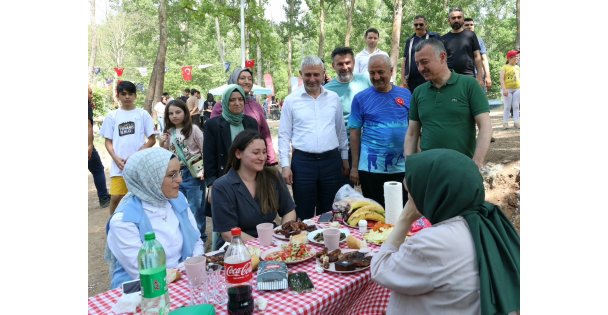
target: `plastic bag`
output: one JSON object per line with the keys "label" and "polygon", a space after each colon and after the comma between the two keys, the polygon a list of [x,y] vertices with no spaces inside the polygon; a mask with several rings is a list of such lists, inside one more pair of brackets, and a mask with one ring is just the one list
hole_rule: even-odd
{"label": "plastic bag", "polygon": [[346,184],[340,188],[336,194],[332,208],[333,216],[333,220],[351,226],[355,226],[357,222],[351,224],[347,223],[347,220],[354,211],[352,210],[355,206],[357,208],[369,205],[375,206],[383,208],[379,203],[371,199],[365,197],[359,192],[355,190],[352,186]]}
{"label": "plastic bag", "polygon": [[334,201],[332,208],[335,212],[342,212],[350,210],[351,203],[358,201],[365,201],[373,203],[382,206],[377,202],[375,200],[364,197],[361,193],[356,190],[351,186],[345,183],[338,191],[335,196]]}

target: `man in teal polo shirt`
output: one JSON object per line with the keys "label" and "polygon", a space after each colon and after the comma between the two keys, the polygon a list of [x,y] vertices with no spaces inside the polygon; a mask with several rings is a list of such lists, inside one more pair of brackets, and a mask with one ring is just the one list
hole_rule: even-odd
{"label": "man in teal polo shirt", "polygon": [[[348,47],[338,47],[333,50],[331,55],[332,59],[332,66],[336,73],[336,78],[324,85],[326,89],[337,93],[340,99],[342,105],[344,121],[348,125],[349,118],[351,111],[352,102],[356,94],[372,86],[368,77],[362,74],[354,74],[353,71],[355,64],[355,57],[352,49]],[[349,165],[352,165],[352,157],[349,145],[348,158],[349,156]],[[354,183],[350,182],[347,175],[344,180],[354,186]],[[350,144],[350,134],[347,128],[347,138]]]}
{"label": "man in teal polo shirt", "polygon": [[336,92],[340,98],[343,109],[344,122],[348,122],[351,110],[351,105],[355,95],[360,92],[372,86],[369,79],[365,75],[353,73],[354,63],[355,65],[353,49],[347,47],[337,47],[332,52],[332,66],[336,73],[336,78],[324,85],[324,88]]}
{"label": "man in teal polo shirt", "polygon": [[[405,139],[405,157],[417,152],[419,138],[421,151],[437,148],[446,148],[458,151],[472,158],[479,168],[483,166],[486,154],[489,148],[492,130],[489,114],[489,105],[487,99],[478,82],[471,76],[461,75],[449,70],[447,63],[447,54],[443,43],[436,39],[427,39],[420,43],[416,48],[415,60],[419,71],[427,81],[414,91],[409,116],[409,125]],[[476,138],[476,125],[479,131]]]}

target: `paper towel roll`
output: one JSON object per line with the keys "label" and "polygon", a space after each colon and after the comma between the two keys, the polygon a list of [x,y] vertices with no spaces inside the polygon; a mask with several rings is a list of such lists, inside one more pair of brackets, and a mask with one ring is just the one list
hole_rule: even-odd
{"label": "paper towel roll", "polygon": [[385,214],[385,222],[390,224],[394,224],[401,213],[403,209],[403,200],[402,183],[395,181],[389,181],[384,183]]}

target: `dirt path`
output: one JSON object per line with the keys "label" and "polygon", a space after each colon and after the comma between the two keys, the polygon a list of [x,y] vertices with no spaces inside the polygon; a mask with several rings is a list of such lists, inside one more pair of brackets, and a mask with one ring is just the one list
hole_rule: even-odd
{"label": "dirt path", "polygon": [[[486,182],[486,199],[500,206],[519,231],[519,182],[520,150],[520,134],[518,129],[511,129],[503,130],[502,125],[502,108],[493,108],[490,114],[494,131],[495,142],[491,144],[487,159],[487,166],[488,170],[484,175]],[[103,258],[105,243],[105,225],[109,217],[109,208],[100,209],[91,173],[88,177],[89,192],[88,199],[88,238],[88,267],[89,273],[88,284],[88,295],[92,296],[105,291],[109,289],[109,282],[108,267]],[[111,160],[100,140],[97,136],[95,143],[106,170],[106,175],[109,179],[109,168]],[[269,121],[269,126],[274,136],[273,143],[276,153],[278,142],[276,138],[278,126],[278,121]],[[207,235],[211,230],[211,221],[207,219]]]}

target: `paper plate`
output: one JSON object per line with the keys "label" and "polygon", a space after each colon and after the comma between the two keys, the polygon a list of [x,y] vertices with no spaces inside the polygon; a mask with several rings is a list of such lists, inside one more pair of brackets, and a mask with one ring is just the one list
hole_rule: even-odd
{"label": "paper plate", "polygon": [[[324,242],[322,241],[319,242],[314,239],[318,234],[322,234],[325,229],[319,229],[309,233],[307,237],[308,237],[309,242],[310,242],[315,244],[324,246]],[[345,242],[347,237],[350,235],[350,231],[347,229],[343,228],[338,230],[346,235],[343,239],[340,239],[340,243],[341,243]]]}
{"label": "paper plate", "polygon": [[[338,273],[344,273],[342,274],[354,273],[362,271],[369,269],[370,266],[365,267],[356,269],[351,271],[339,271],[335,269],[335,263],[329,263],[329,268],[324,268],[322,269],[329,272]],[[341,249],[341,253],[346,253],[350,252],[359,251],[356,249]],[[371,253],[367,253],[366,256],[371,256]],[[320,261],[317,260],[317,263],[320,264]]]}
{"label": "paper plate", "polygon": [[[303,259],[288,262],[284,261],[285,264],[293,264],[309,260],[310,259],[315,257],[316,252],[311,246],[305,245],[308,250],[310,254],[310,256]],[[263,260],[267,260],[268,256],[275,253],[280,252],[284,249],[283,248],[279,246],[280,247],[274,247],[267,250],[263,252],[262,253],[260,257]]]}
{"label": "paper plate", "polygon": [[[281,230],[281,225],[280,225],[276,227],[275,226],[273,236],[278,239],[281,240],[289,241],[290,237],[276,232],[280,230]],[[314,226],[314,224],[312,225],[307,225],[310,226]]]}

